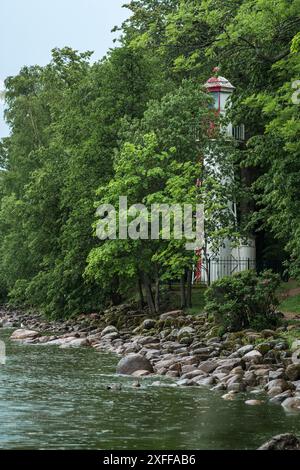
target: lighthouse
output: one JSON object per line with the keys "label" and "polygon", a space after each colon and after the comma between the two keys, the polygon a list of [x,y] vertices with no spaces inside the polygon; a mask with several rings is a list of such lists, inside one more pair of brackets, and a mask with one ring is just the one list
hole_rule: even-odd
{"label": "lighthouse", "polygon": [[[209,284],[225,276],[229,276],[242,271],[256,268],[256,252],[255,239],[251,237],[241,240],[238,246],[232,247],[230,240],[226,239],[223,242],[218,253],[213,252],[208,245],[205,257],[200,255],[199,259],[195,272],[195,280]],[[226,117],[227,110],[230,108],[231,99],[232,95],[235,91],[235,87],[224,77],[218,75],[220,69],[217,67],[213,69],[214,75],[203,85],[212,98],[212,107],[219,116]],[[245,140],[245,128],[243,124],[235,127],[229,122],[224,130],[225,135],[241,143]],[[237,221],[238,208],[236,202],[228,200],[228,204],[233,213],[233,215]],[[209,157],[204,159],[204,166],[209,164]]]}

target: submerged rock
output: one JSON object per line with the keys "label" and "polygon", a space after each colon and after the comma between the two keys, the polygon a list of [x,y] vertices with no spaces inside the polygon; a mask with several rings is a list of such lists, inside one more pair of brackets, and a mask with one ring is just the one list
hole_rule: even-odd
{"label": "submerged rock", "polygon": [[244,404],[251,406],[262,405],[264,402],[261,400],[248,400],[244,402],[246,403]]}
{"label": "submerged rock", "polygon": [[118,374],[126,375],[130,375],[137,371],[142,371],[140,370],[147,371],[153,374],[153,368],[149,360],[147,359],[143,356],[139,354],[130,354],[121,359],[117,366],[117,370],[116,370]]}

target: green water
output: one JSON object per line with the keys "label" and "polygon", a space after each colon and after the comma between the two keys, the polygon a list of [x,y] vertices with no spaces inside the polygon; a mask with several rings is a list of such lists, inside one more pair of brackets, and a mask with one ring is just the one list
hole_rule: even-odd
{"label": "green water", "polygon": [[[7,364],[0,367],[0,449],[102,449],[107,450],[142,449],[175,450],[214,449],[254,449],[273,435],[284,432],[300,432],[300,414],[287,415],[280,406],[268,405],[253,407],[244,405],[245,397],[229,402],[222,399],[220,394],[201,388],[175,388],[171,386],[161,387],[151,386],[154,378],[145,380],[141,389],[132,389],[132,378],[115,377],[116,356],[109,354],[100,354],[90,349],[63,350],[53,347],[23,346],[10,343],[8,331],[0,330],[0,338],[6,342],[7,352]],[[122,391],[107,391],[106,386],[119,380],[123,385]]]}

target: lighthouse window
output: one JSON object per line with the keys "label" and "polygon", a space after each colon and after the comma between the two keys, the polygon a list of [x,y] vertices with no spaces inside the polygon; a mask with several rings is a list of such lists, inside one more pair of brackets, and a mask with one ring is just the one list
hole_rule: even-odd
{"label": "lighthouse window", "polygon": [[212,91],[211,96],[213,100],[213,103],[210,103],[209,108],[212,109],[219,109],[219,93],[217,92],[213,92]]}

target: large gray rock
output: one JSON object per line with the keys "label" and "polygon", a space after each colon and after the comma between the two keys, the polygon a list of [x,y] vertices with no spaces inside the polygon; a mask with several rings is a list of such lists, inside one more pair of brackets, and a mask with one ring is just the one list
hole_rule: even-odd
{"label": "large gray rock", "polygon": [[286,391],[274,396],[274,397],[270,399],[270,402],[277,404],[280,404],[288,398],[290,398],[292,395],[292,391],[290,390],[286,390]]}
{"label": "large gray rock", "polygon": [[178,317],[183,315],[183,311],[181,310],[175,310],[177,311],[172,311],[161,314],[160,317],[161,320],[165,320],[171,318],[178,318]]}
{"label": "large gray rock", "polygon": [[254,349],[254,346],[252,345],[247,345],[243,346],[236,351],[237,355],[240,357],[241,357],[248,353]]}
{"label": "large gray rock", "polygon": [[297,351],[299,349],[300,351],[300,340],[298,340],[300,339],[296,340],[292,343],[291,350],[293,352]]}
{"label": "large gray rock", "polygon": [[300,379],[300,364],[299,364],[293,363],[295,364],[290,364],[286,369],[285,373],[288,379],[292,381],[296,381]]}
{"label": "large gray rock", "polygon": [[156,320],[152,319],[145,319],[142,324],[142,329],[145,330],[149,330],[155,327],[156,323]]}
{"label": "large gray rock", "polygon": [[114,333],[118,333],[118,331],[116,327],[112,325],[110,325],[106,327],[102,332],[101,336],[104,337],[109,334]]}
{"label": "large gray rock", "polygon": [[263,356],[262,355],[259,351],[255,350],[252,350],[244,355],[243,358],[246,361],[257,363],[259,363],[262,359]]}
{"label": "large gray rock", "polygon": [[116,370],[118,374],[126,375],[130,375],[137,371],[141,370],[146,371],[153,373],[153,368],[149,360],[147,359],[143,356],[139,354],[130,354],[121,359],[117,366]]}
{"label": "large gray rock", "polygon": [[290,397],[292,398],[288,398],[282,402],[282,406],[288,411],[300,411],[300,397]]}
{"label": "large gray rock", "polygon": [[37,338],[39,335],[39,333],[35,331],[31,330],[23,329],[17,329],[19,330],[15,330],[11,336],[10,339],[16,341],[20,341],[24,340]]}
{"label": "large gray rock", "polygon": [[282,434],[274,437],[261,446],[258,450],[300,450],[300,439],[296,436],[292,434]]}
{"label": "large gray rock", "polygon": [[72,340],[62,344],[60,346],[61,349],[72,348],[76,348],[89,346],[90,342],[86,339],[88,338],[75,338],[77,339],[72,339]]}
{"label": "large gray rock", "polygon": [[216,361],[212,360],[208,360],[208,361],[203,362],[199,365],[198,369],[208,374],[212,372],[217,368],[218,364]]}

